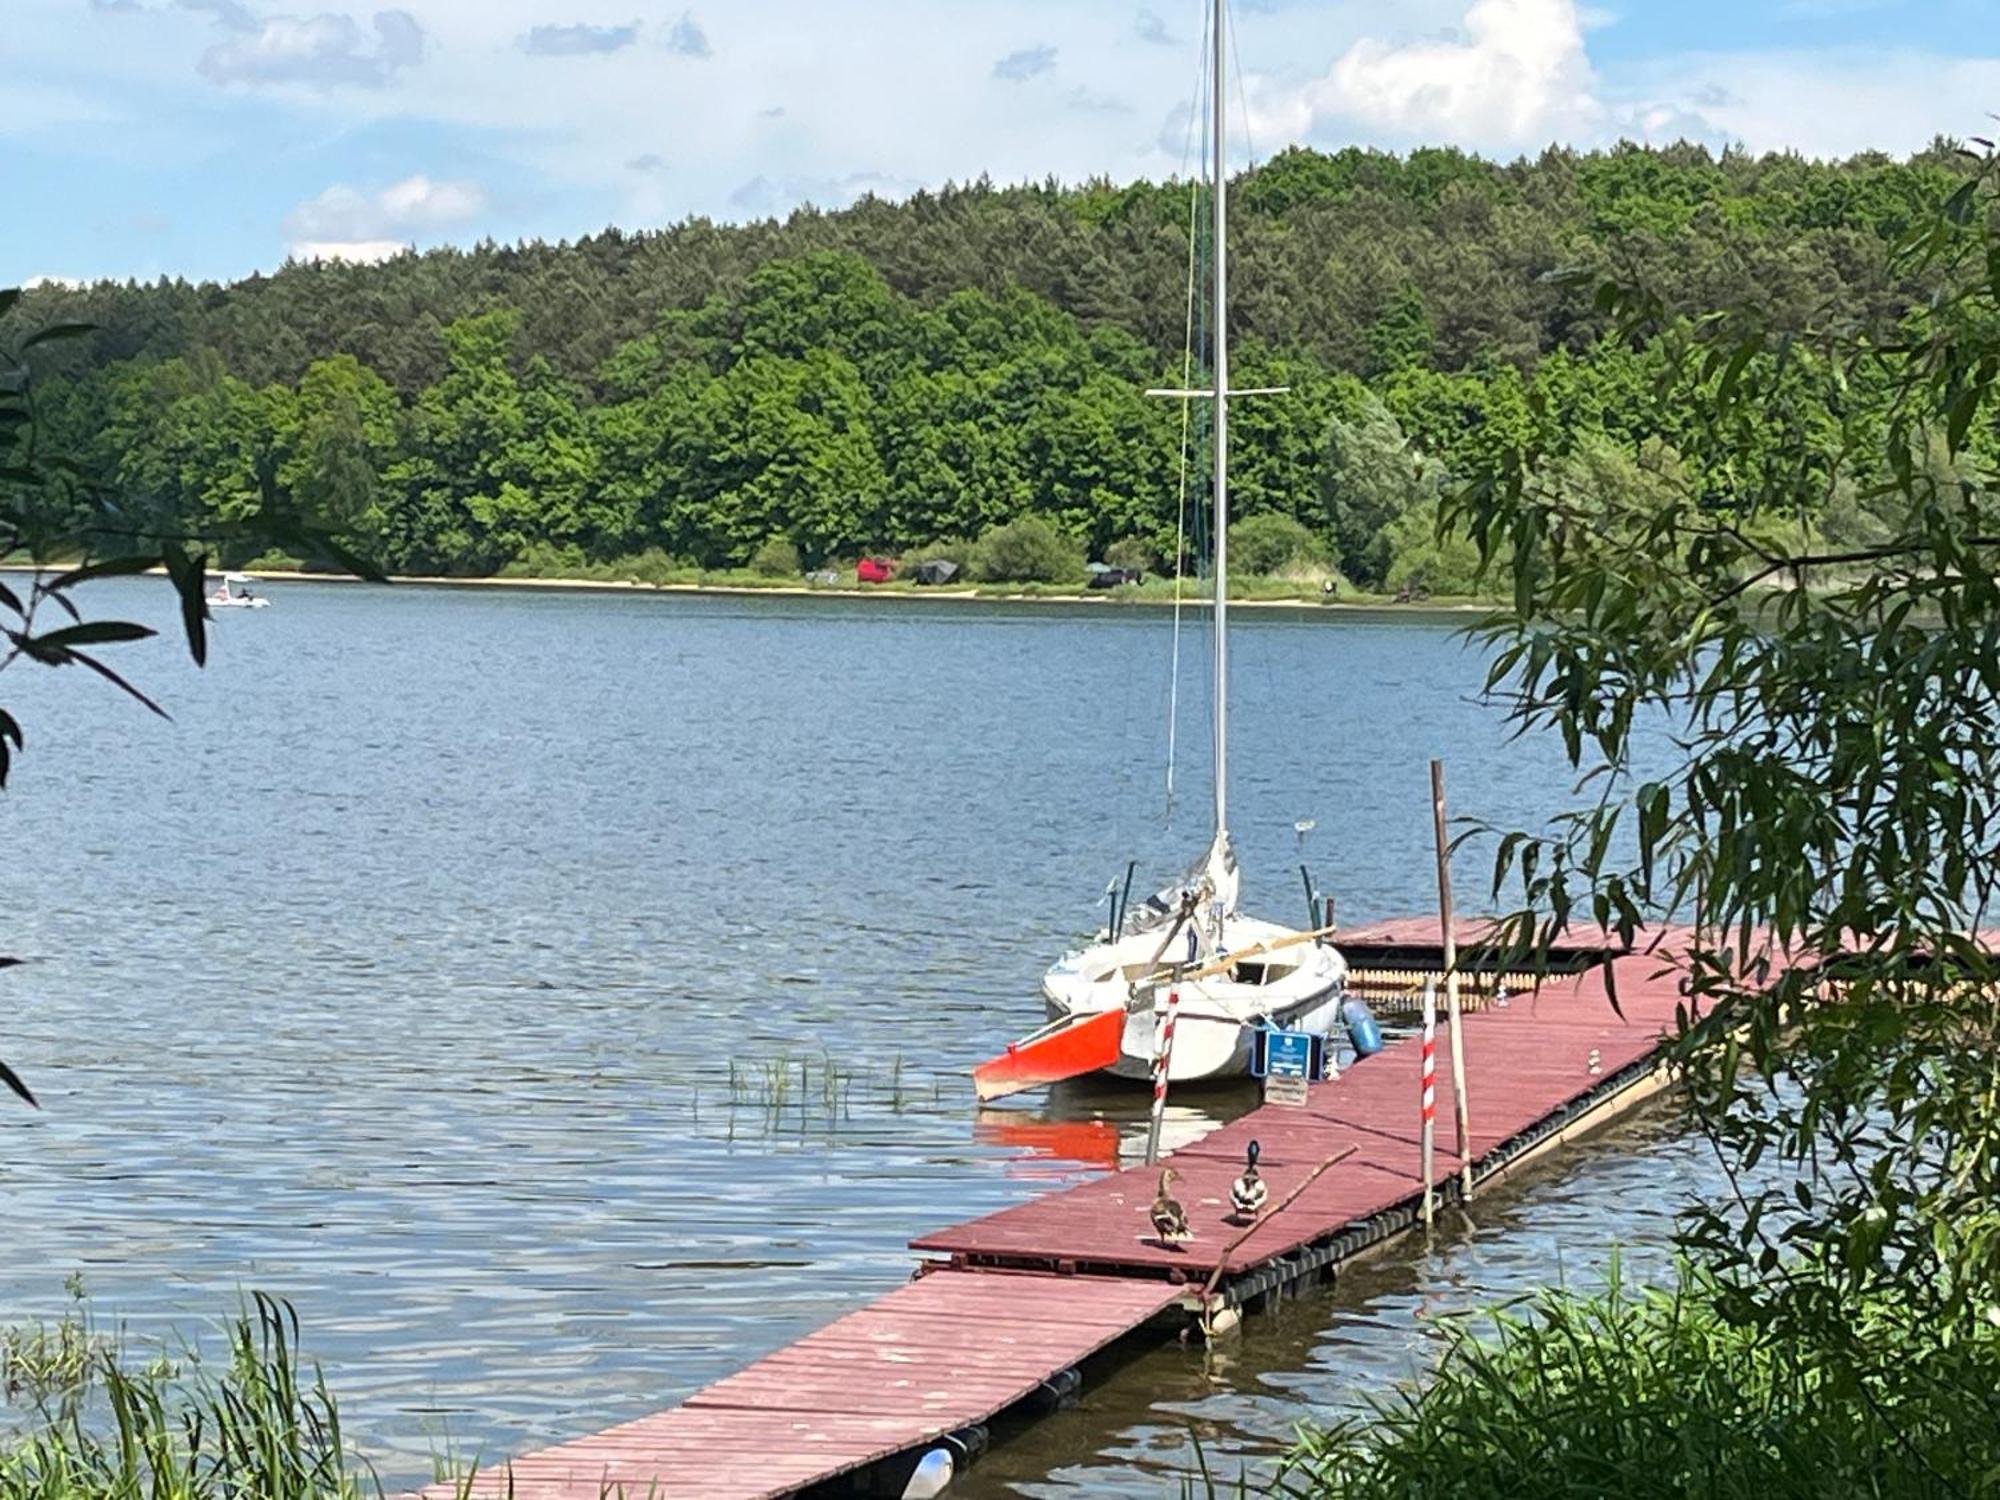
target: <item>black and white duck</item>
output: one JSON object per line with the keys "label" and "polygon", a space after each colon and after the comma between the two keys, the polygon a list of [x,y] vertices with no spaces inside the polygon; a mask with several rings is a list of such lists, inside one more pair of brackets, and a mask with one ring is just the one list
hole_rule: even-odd
{"label": "black and white duck", "polygon": [[1254,1220],[1264,1207],[1269,1197],[1268,1184],[1262,1179],[1258,1166],[1261,1149],[1259,1142],[1253,1139],[1248,1143],[1245,1170],[1231,1185],[1230,1197],[1235,1216],[1240,1221]]}

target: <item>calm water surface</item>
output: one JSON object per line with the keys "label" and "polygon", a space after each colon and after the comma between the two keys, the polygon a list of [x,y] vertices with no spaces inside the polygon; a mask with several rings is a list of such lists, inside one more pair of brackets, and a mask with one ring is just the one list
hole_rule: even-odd
{"label": "calm water surface", "polygon": [[[1,806],[17,875],[2,950],[36,960],[0,978],[0,1043],[44,1098],[42,1113],[0,1108],[0,1319],[58,1312],[66,1273],[81,1270],[100,1318],[144,1338],[201,1328],[255,1287],[294,1299],[358,1437],[391,1482],[428,1476],[433,1451],[509,1453],[656,1409],[906,1279],[910,1236],[1084,1177],[1139,1147],[1134,1096],[1077,1094],[1011,1111],[975,1111],[964,1070],[1039,1019],[1035,981],[1128,858],[1163,876],[1206,841],[1207,755],[1200,631],[1189,633],[1176,826],[1164,820],[1170,634],[1164,614],[1107,609],[274,584],[274,608],[217,620],[211,667],[198,673],[161,644],[126,659],[176,715],[163,724],[79,674],[6,674],[30,747]],[[1657,1112],[1497,1193],[1429,1254],[1405,1245],[1213,1355],[1170,1348],[1146,1357],[974,1473],[968,1495],[1154,1496],[1190,1464],[1190,1432],[1228,1469],[1278,1450],[1307,1404],[1334,1407],[1419,1369],[1435,1317],[1563,1276],[1588,1282],[1615,1241],[1657,1249],[1703,1161]],[[1519,821],[1553,809],[1569,784],[1550,745],[1513,743],[1474,698],[1481,662],[1439,623],[1244,612],[1237,641],[1232,811],[1254,906],[1299,917],[1297,819],[1317,819],[1304,854],[1349,921],[1432,905],[1426,761],[1447,757],[1456,812]],[[100,584],[95,608],[168,622],[164,584]],[[1224,1094],[1175,1108],[1184,1140],[1249,1101]],[[1483,893],[1483,855],[1458,869],[1462,893]]]}

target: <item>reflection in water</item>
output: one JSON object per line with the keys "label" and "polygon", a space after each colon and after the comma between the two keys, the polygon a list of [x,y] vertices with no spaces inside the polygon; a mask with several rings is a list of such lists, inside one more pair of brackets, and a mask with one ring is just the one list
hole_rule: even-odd
{"label": "reflection in water", "polygon": [[[1059,1162],[1108,1172],[1143,1162],[1149,1133],[1151,1092],[1148,1086],[1127,1081],[1085,1079],[1067,1080],[1040,1093],[977,1110],[973,1130],[975,1140],[1024,1150],[1019,1169],[1033,1174],[1037,1163]],[[1257,1105],[1260,1095],[1257,1084],[1240,1081],[1179,1088],[1169,1093],[1161,1125],[1161,1152],[1179,1150]]]}
{"label": "reflection in water", "polygon": [[[423,1477],[443,1433],[464,1453],[514,1452],[658,1409],[907,1279],[912,1236],[1088,1177],[1143,1151],[1146,1090],[1062,1090],[1042,1107],[975,1116],[966,1070],[1040,1019],[1035,983],[1114,872],[1178,870],[1205,830],[1162,826],[1159,767],[1169,624],[1147,611],[273,585],[273,607],[216,622],[205,673],[154,651],[140,676],[176,713],[170,725],[67,673],[8,680],[31,744],[0,807],[20,877],[2,950],[35,960],[0,977],[0,1034],[46,1110],[0,1109],[0,1322],[61,1311],[65,1273],[81,1268],[103,1317],[139,1339],[203,1327],[252,1286],[294,1298],[349,1421],[390,1484]],[[1234,800],[1251,903],[1282,914],[1296,901],[1294,820],[1316,815],[1318,878],[1351,922],[1423,910],[1434,900],[1426,757],[1448,755],[1460,811],[1515,820],[1552,808],[1568,786],[1550,746],[1515,742],[1474,702],[1482,671],[1446,627],[1249,612],[1236,634]],[[1132,1490],[1139,1462],[1181,1463],[1190,1420],[1256,1452],[1281,1439],[1296,1395],[1330,1406],[1413,1368],[1419,1304],[1463,1305],[1583,1266],[1615,1236],[1652,1243],[1692,1169],[1673,1140],[1637,1131],[1483,1207],[1480,1228],[1412,1270],[1355,1271],[1329,1301],[1290,1307],[1216,1362],[1168,1349],[993,1462],[991,1483],[1106,1496]],[[169,592],[145,581],[106,581],[102,610],[172,628]],[[1250,1102],[1247,1093],[1175,1096],[1167,1136],[1176,1145]],[[1205,736],[1184,734],[1184,783],[1202,783]],[[1484,853],[1468,848],[1459,885],[1477,891]],[[1203,713],[1199,672],[1182,702]]]}

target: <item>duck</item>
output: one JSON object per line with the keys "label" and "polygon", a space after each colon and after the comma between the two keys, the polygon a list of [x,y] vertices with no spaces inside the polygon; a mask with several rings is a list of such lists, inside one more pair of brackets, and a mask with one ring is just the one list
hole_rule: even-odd
{"label": "duck", "polygon": [[1254,1139],[1248,1142],[1245,1171],[1231,1184],[1230,1197],[1236,1218],[1240,1221],[1254,1220],[1266,1204],[1269,1194],[1268,1185],[1262,1178],[1257,1167],[1261,1151],[1260,1143]]}
{"label": "duck", "polygon": [[1173,1168],[1166,1168],[1160,1174],[1158,1195],[1151,1206],[1150,1217],[1155,1239],[1163,1245],[1174,1246],[1193,1238],[1185,1209],[1171,1194],[1171,1185],[1179,1176]]}

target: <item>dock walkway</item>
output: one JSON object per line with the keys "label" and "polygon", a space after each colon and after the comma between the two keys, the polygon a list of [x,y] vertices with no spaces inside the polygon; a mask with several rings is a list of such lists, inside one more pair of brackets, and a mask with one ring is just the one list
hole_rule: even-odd
{"label": "dock walkway", "polygon": [[[911,1247],[925,1255],[917,1279],[661,1413],[526,1456],[478,1475],[469,1493],[527,1500],[757,1500],[790,1494],[897,1495],[916,1458],[940,1445],[962,1463],[983,1447],[993,1420],[1056,1407],[1075,1393],[1079,1366],[1139,1330],[1256,1308],[1296,1285],[1328,1279],[1342,1261],[1416,1223],[1420,1200],[1417,1042],[1406,1038],[1311,1090],[1303,1107],[1264,1105],[1168,1157],[1195,1234],[1179,1248],[1154,1243],[1148,1218],[1157,1171],[1137,1166],[917,1239]],[[1659,1087],[1658,1048],[1681,1003],[1677,978],[1662,946],[1615,958],[1618,1007],[1611,1005],[1604,963],[1464,1018],[1474,1183],[1492,1178]],[[1442,933],[1433,919],[1361,927],[1337,940],[1355,965],[1437,968]],[[1357,1148],[1246,1235],[1227,1221],[1229,1189],[1254,1138],[1275,1205],[1330,1159]],[[1447,1186],[1458,1171],[1448,1084],[1441,1079],[1435,1174]],[[446,1500],[459,1490],[442,1484],[423,1494]]]}

